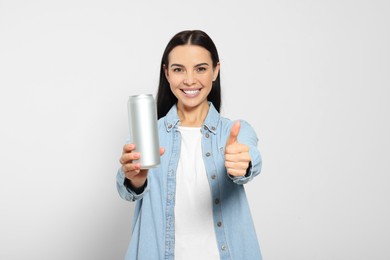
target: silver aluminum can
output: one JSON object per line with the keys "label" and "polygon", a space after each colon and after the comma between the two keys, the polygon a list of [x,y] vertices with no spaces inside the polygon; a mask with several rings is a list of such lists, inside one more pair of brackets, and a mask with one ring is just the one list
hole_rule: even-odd
{"label": "silver aluminum can", "polygon": [[135,160],[136,163],[140,163],[142,169],[147,169],[155,167],[160,164],[159,140],[158,135],[156,102],[151,94],[142,94],[140,95],[130,96],[128,100],[128,112],[130,135],[130,142],[135,144],[136,147],[135,152],[139,152],[141,156],[139,160]]}

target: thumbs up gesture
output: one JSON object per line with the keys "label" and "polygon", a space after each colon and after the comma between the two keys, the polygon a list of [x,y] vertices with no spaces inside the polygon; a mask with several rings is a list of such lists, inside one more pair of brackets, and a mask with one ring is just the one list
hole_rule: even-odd
{"label": "thumbs up gesture", "polygon": [[245,176],[250,163],[251,159],[249,152],[249,146],[239,143],[237,139],[240,129],[240,122],[236,121],[232,126],[229,138],[227,140],[225,150],[225,166],[229,175],[236,176]]}

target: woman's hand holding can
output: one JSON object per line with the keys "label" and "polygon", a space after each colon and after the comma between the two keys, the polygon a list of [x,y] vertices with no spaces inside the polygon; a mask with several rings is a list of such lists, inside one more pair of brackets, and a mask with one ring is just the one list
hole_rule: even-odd
{"label": "woman's hand holding can", "polygon": [[[131,184],[134,188],[141,188],[145,183],[147,178],[148,170],[149,169],[140,169],[141,165],[132,161],[140,159],[141,155],[140,153],[134,151],[136,148],[135,144],[126,144],[125,146],[124,144],[122,155],[120,159],[120,162],[122,166],[122,171],[123,171],[126,178],[130,180]],[[160,148],[160,157],[164,152],[164,148]]]}

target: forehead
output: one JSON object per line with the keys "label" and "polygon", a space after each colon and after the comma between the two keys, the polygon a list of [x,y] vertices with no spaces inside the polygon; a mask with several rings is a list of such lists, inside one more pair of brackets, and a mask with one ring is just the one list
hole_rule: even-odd
{"label": "forehead", "polygon": [[210,52],[206,49],[202,47],[195,45],[179,45],[181,46],[176,46],[170,53],[168,57],[169,63],[177,63],[181,64],[188,63],[194,63],[198,64],[199,63],[206,62],[211,64],[212,62],[211,56]]}

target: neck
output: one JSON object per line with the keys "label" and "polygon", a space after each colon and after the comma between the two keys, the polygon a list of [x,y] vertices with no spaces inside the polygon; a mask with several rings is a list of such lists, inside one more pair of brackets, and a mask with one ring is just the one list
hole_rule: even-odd
{"label": "neck", "polygon": [[181,126],[194,127],[201,127],[208,113],[209,107],[208,102],[206,102],[201,105],[195,108],[189,108],[184,106],[180,104],[177,104],[178,115],[180,120],[180,124]]}

